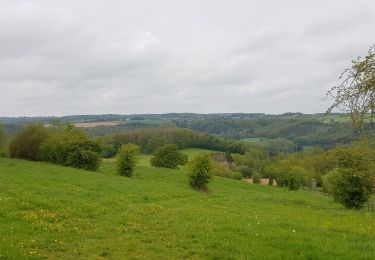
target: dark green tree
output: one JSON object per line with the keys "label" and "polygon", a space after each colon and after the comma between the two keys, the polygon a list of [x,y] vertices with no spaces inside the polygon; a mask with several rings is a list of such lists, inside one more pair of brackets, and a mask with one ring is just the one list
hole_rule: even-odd
{"label": "dark green tree", "polygon": [[202,191],[206,191],[207,189],[207,185],[212,177],[213,164],[212,160],[209,155],[210,154],[202,153],[194,158],[193,160],[189,162],[188,169],[188,180],[191,187],[197,190]]}
{"label": "dark green tree", "polygon": [[341,203],[348,208],[361,208],[367,201],[375,186],[375,171],[375,153],[364,144],[361,143],[350,147],[339,148],[335,150],[334,155],[337,161],[337,167],[329,173],[326,179],[328,183],[325,185],[328,191],[332,193],[335,200]]}
{"label": "dark green tree", "polygon": [[151,165],[155,166],[156,167],[175,168],[179,165],[185,165],[187,162],[188,157],[184,154],[179,151],[177,146],[174,144],[166,144],[159,148],[154,152],[153,157],[151,160]]}
{"label": "dark green tree", "polygon": [[90,139],[88,135],[80,130],[69,124],[66,129],[57,131],[43,143],[40,148],[42,156],[42,159],[48,161],[66,166],[91,170],[95,170],[99,167],[100,161],[99,154],[101,151],[101,145],[98,141]]}
{"label": "dark green tree", "polygon": [[25,127],[17,134],[12,138],[9,144],[9,153],[10,157],[36,161],[37,160],[41,160],[41,144],[49,137],[50,133],[48,129],[41,124],[32,124]]}
{"label": "dark green tree", "polygon": [[4,146],[6,137],[3,125],[0,125],[0,156],[1,156],[4,150]]}

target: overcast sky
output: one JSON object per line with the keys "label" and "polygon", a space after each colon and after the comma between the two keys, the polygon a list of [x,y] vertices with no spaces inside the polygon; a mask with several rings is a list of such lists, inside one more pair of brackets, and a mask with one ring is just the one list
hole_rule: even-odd
{"label": "overcast sky", "polygon": [[263,112],[267,113],[300,112],[325,112],[329,103],[322,101],[327,90],[338,81],[338,77],[354,57],[365,55],[370,45],[375,44],[375,0],[369,0],[282,0],[139,0],[135,1],[119,0],[38,0],[32,1],[0,0],[0,116],[66,115],[73,114],[196,112],[204,113],[221,112]]}

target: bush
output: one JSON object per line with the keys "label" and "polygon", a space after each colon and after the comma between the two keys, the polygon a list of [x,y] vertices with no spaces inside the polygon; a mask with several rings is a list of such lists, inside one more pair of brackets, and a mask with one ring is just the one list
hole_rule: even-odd
{"label": "bush", "polygon": [[102,145],[101,157],[102,156],[104,158],[110,158],[114,157],[117,153],[118,152],[116,146],[113,144],[110,143],[106,143]]}
{"label": "bush", "polygon": [[279,165],[275,164],[273,165],[267,166],[265,170],[268,177],[276,180],[279,187],[287,187],[291,190],[297,190],[306,185],[311,178],[311,173],[301,167],[295,166],[291,166]]}
{"label": "bush", "polygon": [[188,157],[179,151],[177,146],[173,144],[167,144],[159,148],[154,152],[154,156],[151,160],[151,165],[157,167],[173,168],[177,168],[178,165],[185,165],[187,162]]}
{"label": "bush", "polygon": [[333,194],[334,199],[342,204],[347,208],[354,208],[358,209],[362,207],[367,201],[370,196],[373,185],[373,179],[369,176],[362,172],[357,172],[352,169],[339,168],[332,171],[327,177],[328,182],[331,184],[329,191]]}
{"label": "bush", "polygon": [[31,124],[33,125],[28,125],[12,138],[9,144],[9,156],[13,158],[17,158],[36,161],[41,159],[41,152],[40,148],[42,143],[49,137],[49,133],[48,129],[41,124]]}
{"label": "bush", "polygon": [[228,164],[217,162],[214,160],[212,160],[212,175],[219,176],[227,178],[238,179],[242,179],[243,176],[241,172],[233,172],[228,166]]}
{"label": "bush", "polygon": [[5,133],[4,128],[1,124],[0,127],[0,157],[4,157],[6,155],[5,146],[6,137]]}
{"label": "bush", "polygon": [[334,199],[342,204],[347,208],[354,208],[359,209],[365,204],[373,191],[374,186],[374,163],[375,155],[373,151],[363,144],[360,144],[349,147],[336,149],[334,153],[337,160],[338,167],[329,173],[327,177],[324,178],[324,188],[333,195]]}
{"label": "bush", "polygon": [[231,172],[231,175],[230,173],[229,178],[233,179],[240,180],[244,177],[243,176],[241,172]]}
{"label": "bush", "polygon": [[253,170],[249,167],[244,165],[240,165],[237,170],[242,173],[243,176],[246,177],[251,177],[252,175]]}
{"label": "bush", "polygon": [[258,172],[254,172],[252,178],[253,176],[253,183],[255,184],[259,184],[261,181],[261,177],[262,177],[260,173]]}
{"label": "bush", "polygon": [[188,169],[188,180],[191,187],[197,190],[201,191],[205,191],[207,190],[207,186],[206,186],[209,182],[212,176],[212,169],[213,167],[212,160],[208,154],[203,153],[197,156],[191,161],[189,162]]}
{"label": "bush", "polygon": [[323,176],[322,179],[323,184],[322,186],[324,191],[328,193],[332,193],[333,189],[333,187],[331,183],[329,181],[329,175],[331,174],[327,174]]}
{"label": "bush", "polygon": [[99,166],[99,157],[97,153],[83,148],[78,148],[73,151],[69,153],[64,164],[64,165],[79,168],[83,168],[83,169],[95,171]]}
{"label": "bush", "polygon": [[305,184],[306,186],[305,177],[303,176],[306,176],[305,171],[303,168],[295,167],[291,167],[287,175],[287,187],[291,190],[298,190],[304,186]]}
{"label": "bush", "polygon": [[127,145],[122,145],[116,157],[116,160],[117,170],[120,175],[123,176],[131,177],[135,166],[137,162],[137,156],[139,153],[139,148],[137,145],[131,144],[125,144]]}
{"label": "bush", "polygon": [[145,149],[145,153],[147,154],[151,154],[157,150],[159,148],[168,143],[165,137],[163,136],[159,136],[155,134],[148,139]]}
{"label": "bush", "polygon": [[99,156],[101,149],[100,143],[89,138],[87,134],[69,125],[65,130],[55,133],[43,143],[40,148],[41,149],[42,159],[48,161],[66,166],[91,170],[96,170],[99,166],[100,161]]}

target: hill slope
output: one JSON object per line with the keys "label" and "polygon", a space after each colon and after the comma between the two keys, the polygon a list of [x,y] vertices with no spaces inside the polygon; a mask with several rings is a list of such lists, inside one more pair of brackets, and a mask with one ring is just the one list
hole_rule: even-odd
{"label": "hill slope", "polygon": [[375,214],[345,210],[329,198],[320,194],[308,192],[290,192],[283,189],[246,184],[240,181],[216,177],[209,186],[210,192],[206,194],[193,191],[187,185],[184,171],[153,168],[143,163],[137,167],[134,177],[128,178],[114,175],[112,162],[105,162],[99,172],[90,172],[48,164],[7,159],[0,159],[0,258],[18,259],[34,257],[62,258],[66,259],[79,258],[95,259],[100,258],[118,259],[123,258],[192,258],[196,259],[207,258],[285,258],[318,259],[337,258],[343,259],[374,258],[375,248]]}

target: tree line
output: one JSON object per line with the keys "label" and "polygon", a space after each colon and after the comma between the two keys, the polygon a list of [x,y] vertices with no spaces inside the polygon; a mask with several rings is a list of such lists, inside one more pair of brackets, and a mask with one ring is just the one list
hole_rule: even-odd
{"label": "tree line", "polygon": [[241,142],[227,140],[207,134],[195,132],[187,129],[167,128],[155,128],[153,129],[143,129],[114,134],[106,136],[101,139],[104,144],[104,150],[103,154],[105,157],[109,157],[113,156],[122,144],[131,143],[138,145],[142,153],[149,154],[153,153],[158,148],[166,144],[175,144],[179,149],[188,148],[199,148],[225,152],[243,154],[247,151],[252,149],[265,150],[257,145]]}

